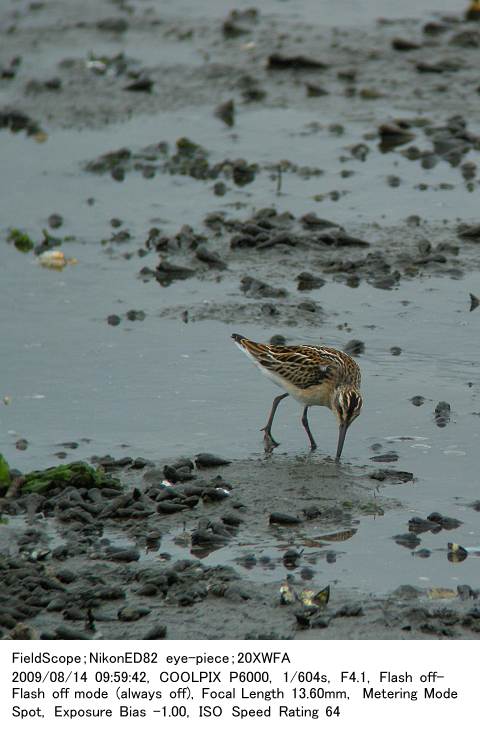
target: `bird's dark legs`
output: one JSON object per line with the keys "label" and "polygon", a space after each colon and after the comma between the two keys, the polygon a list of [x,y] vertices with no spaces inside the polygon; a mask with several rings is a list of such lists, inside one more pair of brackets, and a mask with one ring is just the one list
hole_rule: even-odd
{"label": "bird's dark legs", "polygon": [[314,450],[318,447],[311,433],[308,421],[307,414],[309,406],[307,405],[304,409],[302,417],[302,424],[306,431],[310,441],[311,449]]}
{"label": "bird's dark legs", "polygon": [[271,428],[276,411],[277,408],[281,400],[282,400],[290,394],[285,393],[278,396],[274,399],[268,421],[265,427],[261,430],[264,431],[264,447],[266,452],[270,452],[276,447],[280,445],[274,440],[271,434]]}

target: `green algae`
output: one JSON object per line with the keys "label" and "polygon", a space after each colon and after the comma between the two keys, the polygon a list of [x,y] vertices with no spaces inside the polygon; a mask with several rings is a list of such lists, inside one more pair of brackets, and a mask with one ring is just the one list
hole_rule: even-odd
{"label": "green algae", "polygon": [[118,488],[120,485],[120,481],[107,475],[102,470],[94,468],[84,462],[75,462],[29,473],[24,476],[24,482],[21,488],[21,493],[31,493],[44,494],[54,489],[58,488],[62,489],[68,486],[91,489],[91,488],[114,487]]}
{"label": "green algae", "polygon": [[7,237],[7,241],[13,243],[17,250],[23,253],[27,253],[33,250],[34,246],[34,243],[30,237],[25,232],[21,230],[16,228],[12,228],[9,232]]}
{"label": "green algae", "polygon": [[2,491],[7,489],[9,486],[11,481],[10,472],[9,466],[7,462],[4,458],[2,454],[0,454],[0,488]]}

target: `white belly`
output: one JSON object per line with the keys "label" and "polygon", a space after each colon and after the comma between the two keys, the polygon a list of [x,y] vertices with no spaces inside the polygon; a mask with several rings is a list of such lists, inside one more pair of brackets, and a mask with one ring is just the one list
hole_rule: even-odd
{"label": "white belly", "polygon": [[296,400],[303,404],[312,406],[315,405],[331,408],[330,395],[326,386],[322,385],[315,386],[305,389],[301,389],[295,386],[278,374],[267,369],[256,362],[256,364],[265,375],[272,381],[279,386]]}

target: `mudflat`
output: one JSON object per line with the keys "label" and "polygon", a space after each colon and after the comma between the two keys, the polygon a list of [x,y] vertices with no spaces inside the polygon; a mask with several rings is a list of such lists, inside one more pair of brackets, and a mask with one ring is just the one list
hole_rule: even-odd
{"label": "mudflat", "polygon": [[[208,639],[476,638],[480,627],[478,569],[480,542],[477,444],[480,433],[479,377],[480,221],[477,210],[479,149],[477,55],[480,44],[480,22],[465,20],[465,3],[369,3],[368,13],[321,2],[238,4],[234,11],[213,0],[196,9],[187,2],[64,2],[5,4],[0,11],[1,274],[0,552],[0,628],[3,638]],[[301,422],[301,407],[289,398],[280,404],[273,429],[280,446],[265,456],[261,432],[277,389],[239,353],[230,336],[233,331],[262,342],[329,345],[352,354],[361,368],[364,409],[348,433],[340,465],[334,463],[337,429],[333,414],[313,406],[308,415],[318,449],[312,453]]]}

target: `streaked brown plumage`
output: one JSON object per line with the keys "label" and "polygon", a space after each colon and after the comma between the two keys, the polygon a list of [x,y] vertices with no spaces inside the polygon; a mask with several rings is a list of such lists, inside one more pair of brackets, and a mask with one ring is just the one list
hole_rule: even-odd
{"label": "streaked brown plumage", "polygon": [[263,429],[265,433],[264,441],[266,451],[270,451],[279,444],[271,436],[271,428],[276,410],[281,400],[290,394],[297,400],[305,405],[302,417],[302,423],[308,435],[312,450],[317,446],[309,428],[307,413],[310,406],[319,405],[329,408],[336,414],[339,425],[339,434],[336,458],[339,462],[347,429],[360,413],[363,403],[360,391],[361,375],[358,365],[349,355],[336,349],[323,346],[300,345],[296,346],[279,346],[257,343],[237,334],[231,336],[237,344],[269,378],[286,390],[286,393],[277,396],[274,400],[267,424]]}

